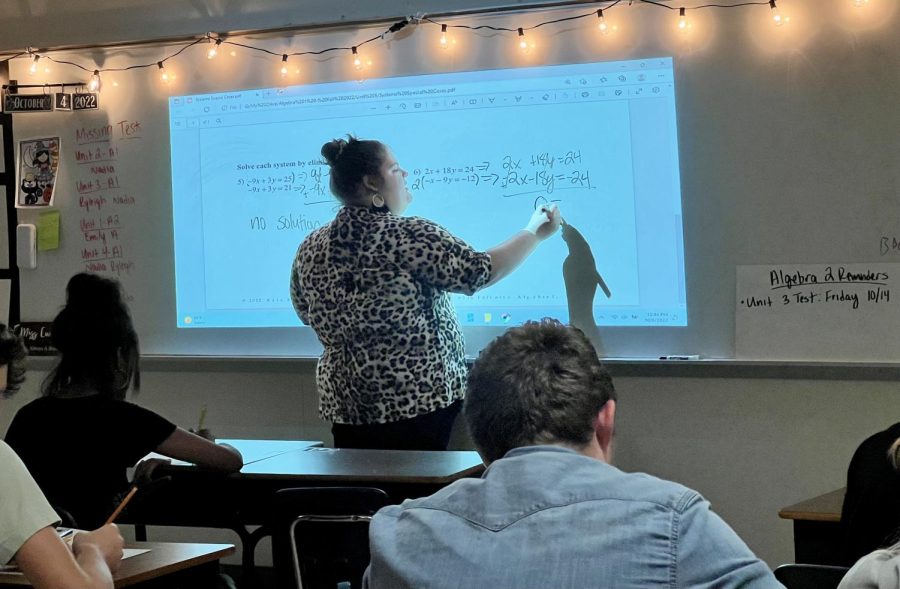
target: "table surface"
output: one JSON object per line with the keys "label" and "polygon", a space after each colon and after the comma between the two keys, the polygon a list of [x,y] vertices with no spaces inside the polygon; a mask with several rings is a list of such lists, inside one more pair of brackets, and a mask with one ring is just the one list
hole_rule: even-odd
{"label": "table surface", "polygon": [[[289,440],[266,440],[244,439],[215,439],[216,443],[223,443],[233,446],[241,452],[245,465],[251,464],[284,453],[323,445],[321,441]],[[171,459],[171,464],[175,466],[191,466],[192,463]],[[168,459],[164,456],[156,453],[150,453],[143,459],[154,458]]]}
{"label": "table surface", "polygon": [[241,478],[302,478],[336,482],[357,481],[447,484],[459,478],[480,474],[484,467],[480,456],[475,451],[415,451],[323,448],[319,447],[310,447],[303,450],[282,453],[245,466],[240,473]]}
{"label": "table surface", "polygon": [[[122,560],[121,568],[114,574],[115,588],[122,588],[218,560],[235,552],[235,547],[229,544],[173,543],[148,542],[127,543],[128,548],[147,549],[151,551]],[[0,587],[13,586],[31,586],[21,573],[0,573]]]}
{"label": "table surface", "polygon": [[779,511],[779,517],[783,519],[809,521],[840,522],[842,506],[846,489],[842,488],[798,503],[784,508]]}
{"label": "table surface", "polygon": [[[448,484],[459,478],[478,475],[484,468],[481,458],[476,451],[418,451],[324,448],[320,441],[224,439],[217,439],[217,442],[230,444],[239,450],[244,458],[244,465],[240,472],[228,476],[241,479],[275,479],[288,478],[337,483],[353,481],[364,482]],[[163,467],[159,472],[181,475],[194,473],[198,476],[210,473],[181,461],[173,460],[170,466]],[[153,453],[147,457],[159,457]]]}

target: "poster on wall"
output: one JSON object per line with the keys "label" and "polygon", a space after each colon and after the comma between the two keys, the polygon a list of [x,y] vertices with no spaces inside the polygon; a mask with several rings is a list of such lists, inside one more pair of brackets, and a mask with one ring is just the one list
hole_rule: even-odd
{"label": "poster on wall", "polygon": [[58,172],[60,157],[60,137],[46,137],[19,141],[18,158],[18,183],[16,203],[17,208],[44,207],[53,206],[54,187]]}

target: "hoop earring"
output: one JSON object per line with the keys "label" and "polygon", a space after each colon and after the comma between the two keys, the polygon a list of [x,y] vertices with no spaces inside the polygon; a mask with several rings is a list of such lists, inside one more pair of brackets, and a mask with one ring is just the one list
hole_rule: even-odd
{"label": "hoop earring", "polygon": [[374,208],[382,208],[386,205],[384,199],[379,193],[375,193],[372,197],[371,201]]}

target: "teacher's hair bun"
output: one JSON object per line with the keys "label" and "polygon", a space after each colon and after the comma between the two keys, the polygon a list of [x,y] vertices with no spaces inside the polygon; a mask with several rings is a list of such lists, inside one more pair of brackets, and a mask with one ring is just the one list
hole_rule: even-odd
{"label": "teacher's hair bun", "polygon": [[341,139],[335,139],[324,144],[321,149],[321,154],[329,165],[334,165],[337,161],[348,144],[347,140]]}

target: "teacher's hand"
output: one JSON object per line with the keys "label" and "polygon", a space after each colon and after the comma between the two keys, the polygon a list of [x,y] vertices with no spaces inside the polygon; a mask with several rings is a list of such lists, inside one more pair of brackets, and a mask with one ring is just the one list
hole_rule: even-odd
{"label": "teacher's hand", "polygon": [[541,206],[535,210],[525,230],[534,234],[538,239],[543,240],[551,236],[558,230],[561,220],[560,212],[555,204]]}

